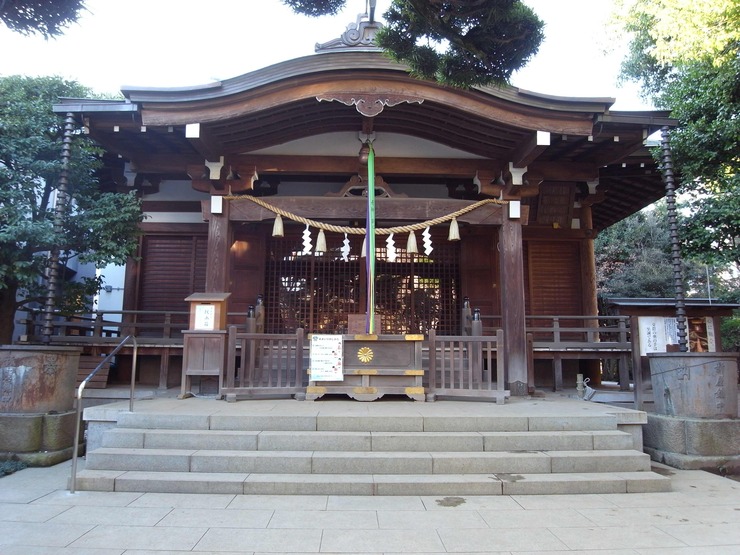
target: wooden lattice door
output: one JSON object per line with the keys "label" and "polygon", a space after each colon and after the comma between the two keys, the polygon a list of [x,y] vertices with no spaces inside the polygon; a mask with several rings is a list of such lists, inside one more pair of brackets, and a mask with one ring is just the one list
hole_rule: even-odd
{"label": "wooden lattice door", "polygon": [[[366,281],[365,258],[360,256],[362,236],[349,237],[350,252],[345,259],[341,250],[344,237],[334,234],[327,234],[327,253],[304,254],[302,240],[298,235],[271,239],[268,244],[265,289],[266,316],[265,329],[270,332],[289,333],[300,327],[315,333],[346,333],[348,329],[348,314],[365,314]],[[397,259],[388,261],[384,242],[377,246],[376,279],[376,312],[381,318],[381,334],[424,333],[433,327],[441,334],[453,334],[459,327],[459,244],[445,241],[436,241],[431,255],[407,253],[402,245],[397,245]]]}

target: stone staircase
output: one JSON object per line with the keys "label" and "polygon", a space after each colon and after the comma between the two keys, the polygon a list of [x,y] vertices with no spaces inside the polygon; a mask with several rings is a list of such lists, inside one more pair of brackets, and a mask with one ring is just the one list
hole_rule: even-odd
{"label": "stone staircase", "polygon": [[486,417],[458,415],[399,417],[344,414],[340,415],[172,415],[121,412],[116,427],[103,432],[101,446],[87,453],[85,468],[77,474],[78,490],[156,492],[247,494],[398,495],[492,495],[655,492],[670,490],[670,479],[652,472],[649,456],[636,449],[632,434],[618,430],[615,415]]}

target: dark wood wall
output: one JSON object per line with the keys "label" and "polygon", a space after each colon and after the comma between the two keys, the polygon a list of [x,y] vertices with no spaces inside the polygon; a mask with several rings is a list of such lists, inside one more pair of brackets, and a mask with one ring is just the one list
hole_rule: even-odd
{"label": "dark wood wall", "polygon": [[580,243],[576,241],[555,241],[529,240],[524,243],[525,252],[526,306],[526,313],[533,315],[581,315],[583,310],[581,283]]}
{"label": "dark wood wall", "polygon": [[[144,235],[141,242],[138,267],[138,282],[136,288],[136,309],[150,311],[169,311],[186,312],[190,309],[185,298],[196,291],[203,291],[205,285],[207,237],[205,233],[173,233],[164,231]],[[172,322],[179,324],[187,323],[187,316],[177,315]],[[147,321],[147,315],[141,315],[139,321]]]}
{"label": "dark wood wall", "polygon": [[[184,299],[193,292],[204,291],[206,266],[207,230],[204,226],[190,227],[179,234],[169,229],[153,229],[142,238],[139,263],[131,265],[129,281],[136,280],[136,298],[135,307],[128,301],[127,309],[166,311],[188,311],[188,306]],[[524,241],[524,283],[527,315],[582,315],[584,308],[582,298],[580,240],[549,240],[530,238]],[[467,295],[473,308],[480,308],[483,315],[501,315],[501,294],[499,280],[498,227],[464,228],[460,245],[460,284],[459,299]],[[229,312],[246,313],[249,306],[256,303],[257,296],[265,291],[267,244],[271,227],[266,224],[242,224],[235,227],[233,244],[231,248],[231,295],[229,302]]]}

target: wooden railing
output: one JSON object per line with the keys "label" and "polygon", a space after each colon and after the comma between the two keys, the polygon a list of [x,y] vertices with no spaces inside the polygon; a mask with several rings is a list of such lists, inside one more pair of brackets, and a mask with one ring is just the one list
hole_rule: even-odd
{"label": "wooden railing", "polygon": [[307,384],[306,359],[303,330],[299,328],[294,334],[242,333],[234,326],[230,326],[228,330],[226,370],[221,393],[228,401],[235,401],[237,397],[246,398],[264,395],[292,395],[303,392]]}
{"label": "wooden railing", "polygon": [[[526,317],[526,334],[531,338],[529,360],[552,360],[553,384],[555,390],[561,390],[563,385],[562,361],[572,359],[576,360],[587,359],[604,361],[614,359],[618,362],[618,379],[621,389],[629,390],[629,361],[632,348],[629,325],[629,316],[574,316],[552,315],[531,315]],[[482,324],[479,328],[484,336],[494,335],[501,324],[501,316],[481,316],[480,320]],[[475,327],[471,319],[467,330],[473,331]]]}
{"label": "wooden railing", "polygon": [[502,356],[503,336],[502,330],[498,330],[495,336],[438,336],[434,330],[430,330],[428,342],[429,346],[428,363],[428,388],[431,395],[440,396],[494,398],[499,405],[511,394],[505,387],[506,375]]}
{"label": "wooden railing", "polygon": [[[501,398],[509,394],[504,389],[507,377],[504,372],[501,339],[496,337],[502,327],[501,316],[482,315],[475,323],[470,311],[462,317],[461,336],[438,336],[432,330],[429,335],[428,386],[431,394]],[[620,389],[629,390],[629,360],[632,347],[629,334],[628,318],[620,316],[587,316],[531,315],[526,318],[526,330],[529,340],[528,365],[533,386],[534,360],[551,360],[554,388],[559,390],[563,384],[562,360],[581,359],[617,360]],[[167,388],[171,355],[181,356],[183,343],[183,330],[187,328],[188,313],[175,311],[97,311],[88,316],[59,316],[55,324],[56,335],[50,339],[56,344],[88,346],[95,354],[109,352],[125,335],[135,335],[144,354],[160,356],[160,388]],[[308,353],[303,344],[303,332],[292,334],[259,334],[242,332],[247,328],[247,313],[229,313],[229,321],[246,323],[233,328],[234,349],[240,353],[234,360],[223,382],[227,396],[248,396],[269,392],[284,392],[292,394],[305,385]],[[24,322],[28,342],[39,341],[40,319],[33,315]]]}
{"label": "wooden railing", "polygon": [[[148,337],[159,339],[182,339],[182,330],[187,329],[189,313],[182,311],[161,311],[124,310],[120,311],[94,311],[88,315],[72,314],[74,315],[57,314],[53,324],[54,333],[51,341],[66,341],[66,338],[90,342],[117,343],[116,339],[128,335],[134,335],[139,338]],[[41,328],[43,324],[40,317],[41,312],[37,310],[26,310],[30,317],[18,321],[25,326],[24,335],[25,342],[41,341]]]}
{"label": "wooden railing", "polygon": [[[179,381],[181,366],[179,362],[183,348],[183,332],[189,325],[189,313],[185,311],[97,311],[84,315],[55,314],[54,333],[49,339],[52,344],[57,345],[81,347],[87,353],[94,356],[107,354],[113,350],[123,337],[130,336],[136,337],[141,354],[159,359],[159,389],[164,390],[174,383],[172,374],[176,372]],[[35,309],[24,309],[28,316],[18,322],[26,327],[19,343],[40,343],[44,339],[41,334],[42,324],[42,311]],[[231,313],[228,318],[238,321],[246,322],[246,313]],[[121,355],[131,355],[131,347],[127,345],[121,350]]]}
{"label": "wooden railing", "polygon": [[[182,332],[189,327],[189,312],[183,311],[109,310],[111,311],[96,311],[83,315],[76,314],[72,315],[57,314],[54,323],[54,334],[50,340],[54,342],[78,341],[83,344],[98,343],[105,344],[109,343],[116,344],[120,338],[127,335],[133,335],[145,343],[153,343],[159,340],[168,340],[164,343],[181,344],[183,337]],[[17,321],[25,327],[21,342],[37,342],[42,340],[41,333],[41,311],[36,309],[25,309],[29,317]],[[229,313],[227,318],[231,321],[246,322],[247,313]]]}

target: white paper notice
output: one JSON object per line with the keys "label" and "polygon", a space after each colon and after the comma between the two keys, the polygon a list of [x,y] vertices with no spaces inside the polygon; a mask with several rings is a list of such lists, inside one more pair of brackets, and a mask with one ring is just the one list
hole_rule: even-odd
{"label": "white paper notice", "polygon": [[203,304],[195,306],[194,330],[215,330],[215,305],[211,304]]}
{"label": "white paper notice", "polygon": [[310,342],[310,377],[312,381],[343,381],[343,362],[342,358],[343,348],[343,339],[341,335],[328,335],[312,334]]}
{"label": "white paper notice", "polygon": [[646,356],[647,353],[654,352],[666,352],[668,344],[674,345],[678,345],[677,324],[677,319],[666,317],[644,317],[639,317],[640,349],[641,356]]}

